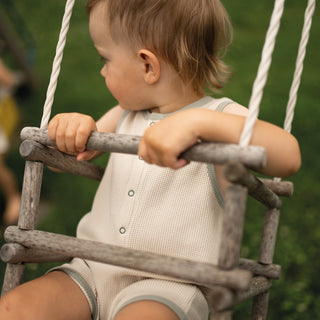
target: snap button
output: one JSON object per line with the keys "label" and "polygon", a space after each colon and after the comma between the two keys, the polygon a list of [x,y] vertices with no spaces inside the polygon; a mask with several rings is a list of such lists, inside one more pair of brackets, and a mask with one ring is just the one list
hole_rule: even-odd
{"label": "snap button", "polygon": [[129,197],[133,197],[135,194],[134,190],[129,190],[128,195]]}
{"label": "snap button", "polygon": [[120,234],[125,234],[126,232],[126,228],[125,227],[121,227],[119,230]]}

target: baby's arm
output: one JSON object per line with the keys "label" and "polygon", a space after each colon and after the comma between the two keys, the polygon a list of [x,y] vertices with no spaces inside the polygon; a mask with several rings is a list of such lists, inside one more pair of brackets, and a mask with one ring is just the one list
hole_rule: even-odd
{"label": "baby's arm", "polygon": [[[239,114],[230,114],[232,108],[229,108],[228,112],[220,112],[199,108],[182,111],[164,119],[147,129],[141,142],[139,148],[139,154],[146,162],[176,169],[186,165],[186,161],[178,158],[180,154],[199,140],[232,143],[238,143],[240,138],[245,121],[245,116],[239,115],[243,110],[244,107],[239,106],[238,111]],[[299,146],[296,140],[293,136],[282,129],[272,124],[257,119],[250,144],[262,146],[267,150],[267,165],[260,172],[268,175],[280,177],[285,177],[294,173],[299,169],[301,161]]]}
{"label": "baby's arm", "polygon": [[64,113],[56,115],[50,122],[48,126],[48,133],[51,140],[55,141],[59,150],[69,154],[77,154],[77,161],[90,160],[101,153],[94,151],[85,151],[86,143],[92,131],[109,132],[115,132],[117,124],[123,111],[119,106],[116,106],[103,115],[96,123],[91,116],[78,113]]}
{"label": "baby's arm", "polygon": [[104,132],[115,133],[119,120],[123,112],[123,110],[119,105],[114,107],[104,114],[96,123],[97,127],[97,131],[102,132]]}

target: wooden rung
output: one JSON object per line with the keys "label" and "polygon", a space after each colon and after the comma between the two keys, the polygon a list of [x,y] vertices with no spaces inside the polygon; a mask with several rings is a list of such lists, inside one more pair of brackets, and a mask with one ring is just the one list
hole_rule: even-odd
{"label": "wooden rung", "polygon": [[220,313],[212,313],[210,317],[210,320],[232,320],[232,311],[225,311]]}
{"label": "wooden rung", "polygon": [[[256,146],[239,147],[241,146],[233,144],[211,143],[200,143],[192,147],[182,154],[182,157],[189,161],[209,162],[221,164],[233,161],[238,161],[251,168],[261,168],[265,166],[266,162],[266,153],[264,148]],[[105,152],[113,152],[133,154],[137,154],[139,143],[142,137],[127,135],[110,133],[92,132],[87,144],[87,150],[93,150]],[[26,127],[21,132],[21,139],[24,140],[28,139],[36,141],[47,146],[55,146],[48,136],[47,130],[40,129],[32,127]]]}
{"label": "wooden rung", "polygon": [[[0,252],[0,256],[3,262],[8,263],[14,264],[19,263],[29,263],[52,262],[63,262],[70,261],[73,257],[53,253],[53,252],[36,249],[30,249],[16,243],[8,243],[3,245]],[[250,272],[255,275],[264,276],[271,279],[279,279],[281,274],[281,266],[273,264],[268,265],[260,264],[259,262],[247,259],[242,258],[240,261],[239,268],[244,269]]]}
{"label": "wooden rung", "polygon": [[2,288],[1,295],[2,296],[22,283],[23,276],[25,267],[23,264],[7,264]]}
{"label": "wooden rung", "polygon": [[31,140],[24,140],[20,146],[20,152],[21,156],[28,160],[33,161],[38,161],[43,163],[48,166],[52,167],[78,175],[79,175],[96,180],[101,180],[105,169],[101,167],[87,161],[77,161],[75,157],[61,152],[56,149],[47,147],[35,141]]}
{"label": "wooden rung", "polygon": [[[36,249],[30,249],[16,243],[8,243],[3,245],[0,252],[0,256],[3,262],[8,263],[14,264],[19,263],[29,263],[52,262],[64,262],[68,261],[72,259],[72,257],[63,255],[55,254],[53,252]],[[244,269],[251,272],[252,274],[257,275],[264,276],[271,279],[279,279],[281,274],[281,266],[273,264],[269,265],[260,264],[259,262],[247,259],[242,258],[240,261],[239,268]]]}
{"label": "wooden rung", "polygon": [[231,163],[226,166],[224,173],[226,177],[230,182],[240,184],[248,188],[248,193],[254,198],[269,208],[281,208],[281,201],[277,195],[257,178],[256,176],[247,170],[243,164],[239,163]]}
{"label": "wooden rung", "polygon": [[21,229],[33,229],[36,227],[37,219],[39,212],[39,208],[40,194],[42,182],[43,168],[43,164],[38,162],[26,161],[25,166],[23,184],[22,192],[21,197],[21,203],[20,207],[18,224]]}
{"label": "wooden rung", "polygon": [[254,277],[251,281],[250,287],[247,291],[241,292],[237,292],[235,298],[234,305],[236,305],[245,301],[262,293],[266,292],[270,289],[271,285],[271,281],[264,277],[260,276],[256,277]]}
{"label": "wooden rung", "polygon": [[66,262],[72,259],[68,257],[50,252],[36,249],[29,249],[17,243],[9,243],[3,245],[0,252],[0,256],[3,262],[8,263],[14,264],[21,263],[32,263],[53,262]]}
{"label": "wooden rung", "polygon": [[240,252],[242,240],[245,213],[247,197],[247,189],[240,185],[231,185],[226,189],[225,196],[224,212],[221,235],[218,264],[221,269],[232,269],[238,266],[239,262]]}
{"label": "wooden rung", "polygon": [[229,306],[233,304],[235,298],[235,294],[234,291],[224,287],[219,286],[215,286],[209,289],[204,287],[203,292],[207,299],[211,314],[213,314],[217,312],[217,311],[221,311],[226,310]]}
{"label": "wooden rung", "polygon": [[270,279],[279,279],[281,275],[281,267],[280,265],[272,264],[267,264],[269,265],[262,264],[257,261],[241,258],[240,260],[239,267],[242,269],[248,270],[249,271],[253,274],[259,276],[264,276]]}
{"label": "wooden rung", "polygon": [[228,310],[241,303],[249,299],[269,290],[271,286],[271,281],[264,277],[254,277],[251,281],[249,289],[245,291],[237,292],[232,295],[232,291],[229,290],[225,288],[213,288],[206,291],[206,294],[210,307],[214,310],[218,312]]}
{"label": "wooden rung", "polygon": [[263,183],[276,194],[279,196],[290,197],[293,195],[294,187],[293,183],[290,181],[276,181],[272,179],[261,178],[257,178]]}
{"label": "wooden rung", "polygon": [[260,244],[259,257],[259,262],[265,264],[272,264],[275,249],[277,233],[280,217],[280,211],[276,209],[271,209],[266,211],[265,216],[264,223],[261,240]]}
{"label": "wooden rung", "polygon": [[252,309],[252,315],[251,319],[254,320],[265,320],[267,319],[267,315],[269,300],[269,292],[264,292],[254,297]]}
{"label": "wooden rung", "polygon": [[176,258],[138,250],[134,250],[122,247],[61,235],[35,230],[22,230],[16,227],[8,227],[5,232],[5,239],[9,242],[19,243],[29,248],[50,251],[69,257],[76,257],[142,271],[161,275],[178,279],[205,286],[211,286],[218,285],[227,287],[238,290],[246,290],[250,283],[251,273],[245,270],[235,269],[228,271],[221,270],[217,267],[213,265],[185,259]]}

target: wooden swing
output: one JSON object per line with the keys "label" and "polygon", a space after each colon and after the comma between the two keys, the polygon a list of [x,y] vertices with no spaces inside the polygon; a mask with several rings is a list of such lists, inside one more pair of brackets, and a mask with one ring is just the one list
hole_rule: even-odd
{"label": "wooden swing", "polygon": [[[202,143],[192,147],[182,155],[186,160],[226,164],[225,176],[233,185],[226,190],[224,216],[220,253],[218,265],[213,265],[109,245],[41,231],[35,230],[39,207],[40,191],[44,164],[97,180],[101,179],[104,169],[87,162],[77,162],[75,158],[50,147],[54,145],[48,136],[45,128],[49,119],[54,95],[72,10],[75,0],[68,0],[64,17],[46,100],[43,117],[40,128],[24,128],[21,135],[23,141],[20,151],[26,162],[18,227],[8,227],[4,235],[8,243],[1,248],[1,258],[7,265],[2,292],[4,294],[19,285],[22,281],[25,263],[67,261],[74,257],[110,264],[176,278],[199,285],[205,289],[212,317],[216,319],[231,319],[233,306],[253,297],[252,319],[266,319],[271,280],[280,278],[281,266],[272,264],[281,204],[280,196],[291,196],[293,192],[293,183],[277,180],[259,179],[246,168],[262,168],[267,157],[263,148],[249,145],[254,123],[258,115],[259,106],[267,76],[284,6],[284,0],[276,0],[262,55],[257,77],[255,81],[249,107],[250,111],[240,141],[239,145],[215,143]],[[264,205],[266,209],[258,261],[240,258],[240,251],[244,220],[246,202],[248,194]],[[290,131],[303,65],[312,19],[315,8],[315,0],[309,0],[305,15],[305,19],[293,83],[291,88],[285,124],[285,130]],[[87,143],[87,149],[106,152],[137,153],[140,137],[114,134],[93,132]]]}

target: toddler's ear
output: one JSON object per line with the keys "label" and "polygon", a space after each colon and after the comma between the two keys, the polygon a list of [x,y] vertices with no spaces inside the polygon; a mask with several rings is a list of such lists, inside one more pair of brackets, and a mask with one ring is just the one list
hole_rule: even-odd
{"label": "toddler's ear", "polygon": [[145,49],[141,49],[138,54],[140,59],[143,63],[144,67],[144,78],[146,83],[149,84],[153,84],[157,82],[159,80],[160,76],[160,64],[159,60],[155,54],[150,51]]}

